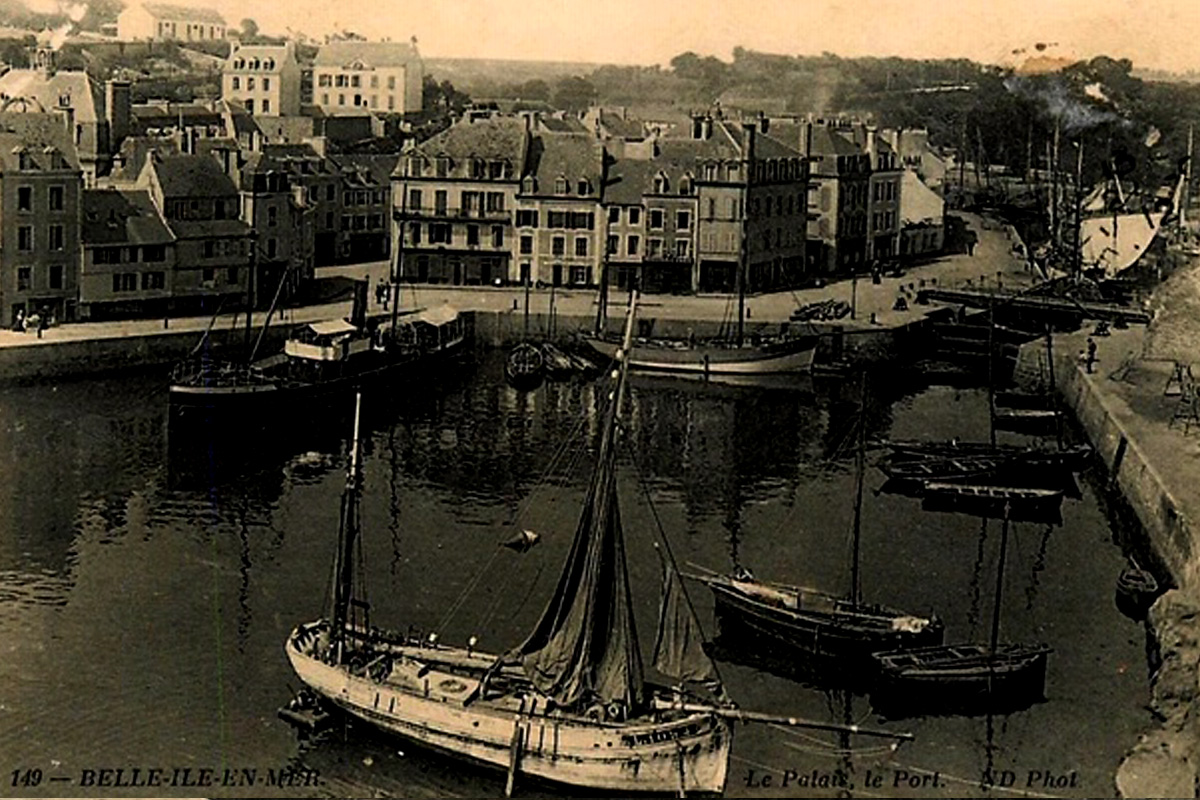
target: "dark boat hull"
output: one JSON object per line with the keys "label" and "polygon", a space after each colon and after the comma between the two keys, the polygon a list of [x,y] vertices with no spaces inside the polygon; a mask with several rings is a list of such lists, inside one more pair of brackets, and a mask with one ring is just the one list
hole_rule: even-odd
{"label": "dark boat hull", "polygon": [[943,629],[941,622],[933,618],[923,630],[913,632],[891,628],[891,618],[905,616],[903,612],[877,607],[861,607],[857,612],[849,609],[827,611],[786,609],[760,601],[719,583],[709,583],[715,599],[715,609],[723,640],[782,646],[789,653],[814,668],[836,667],[856,676],[867,674],[871,667],[870,654],[883,649],[901,649],[936,645],[942,641]]}
{"label": "dark boat hull", "polygon": [[875,653],[874,659],[878,669],[871,697],[875,710],[890,716],[902,714],[977,713],[1017,710],[1044,700],[1046,671],[1050,648],[1039,645],[1004,644],[999,646],[993,656],[983,645],[949,645],[898,652]]}
{"label": "dark boat hull", "polygon": [[[632,369],[705,375],[758,375],[809,372],[812,367],[817,344],[815,336],[785,340],[768,344],[739,346],[710,343],[698,343],[693,346],[641,343],[634,343],[629,363]],[[604,357],[613,358],[619,348],[618,343],[601,338],[590,337],[585,340]]]}

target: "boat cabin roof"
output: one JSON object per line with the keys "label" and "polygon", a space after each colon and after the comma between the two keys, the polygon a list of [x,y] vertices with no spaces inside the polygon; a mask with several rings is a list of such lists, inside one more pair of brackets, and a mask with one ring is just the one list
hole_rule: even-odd
{"label": "boat cabin roof", "polygon": [[436,326],[444,325],[457,319],[458,315],[458,311],[454,308],[448,305],[444,305],[439,307],[427,308],[422,310],[414,317],[414,321],[423,322]]}
{"label": "boat cabin roof", "polygon": [[310,331],[318,336],[332,336],[349,333],[356,331],[357,327],[344,319],[338,319],[336,320],[324,320],[312,323],[309,326]]}

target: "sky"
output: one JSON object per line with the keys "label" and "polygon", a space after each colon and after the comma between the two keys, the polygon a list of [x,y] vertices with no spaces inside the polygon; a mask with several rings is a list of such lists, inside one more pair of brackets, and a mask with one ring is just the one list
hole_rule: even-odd
{"label": "sky", "polygon": [[1129,58],[1139,67],[1184,71],[1200,67],[1200,10],[1194,0],[933,0],[682,0],[432,0],[292,0],[263,4],[239,0],[175,0],[218,7],[234,27],[245,17],[253,17],[265,33],[284,33],[288,28],[320,37],[337,29],[350,29],[372,38],[418,39],[420,52],[427,58],[466,57],[666,65],[673,56],[688,50],[729,60],[734,46],[773,53],[809,55],[830,52],[843,56],[964,57],[987,63],[1013,63],[1012,51],[1052,42],[1057,55],[1085,58],[1100,54]]}

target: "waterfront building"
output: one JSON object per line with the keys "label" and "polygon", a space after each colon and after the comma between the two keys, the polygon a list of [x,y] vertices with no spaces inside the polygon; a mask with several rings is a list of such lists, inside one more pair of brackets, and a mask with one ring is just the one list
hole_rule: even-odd
{"label": "waterfront building", "polygon": [[143,166],[137,187],[147,190],[174,237],[176,244],[176,266],[172,290],[173,307],[182,312],[211,312],[221,301],[231,301],[229,307],[246,300],[251,289],[250,276],[253,259],[253,229],[239,218],[241,201],[237,186],[214,156],[196,154],[164,155],[152,152]]}
{"label": "waterfront building", "polygon": [[82,194],[81,258],[79,280],[79,316],[86,320],[110,319],[153,315],[158,316],[170,313],[176,266],[174,237],[147,190],[85,189]]}
{"label": "waterfront building", "polygon": [[811,162],[812,189],[809,194],[808,211],[809,266],[815,273],[828,275],[842,274],[865,267],[868,262],[870,175],[870,157],[853,140],[851,130],[834,124],[811,124],[804,127],[811,134],[807,149]]}
{"label": "waterfront building", "polygon": [[0,325],[10,327],[18,315],[27,317],[34,313],[60,321],[75,319],[77,283],[80,259],[80,196],[83,186],[83,172],[72,142],[60,119],[51,114],[0,115],[0,290]]}
{"label": "waterfront building", "polygon": [[391,176],[398,164],[398,156],[369,154],[331,154],[328,159],[333,169],[340,177],[341,210],[339,218],[336,245],[336,260],[340,262],[361,262],[387,259],[391,252],[391,226],[389,219],[391,205]]}
{"label": "waterfront building", "polygon": [[864,126],[862,132],[863,146],[870,160],[871,170],[868,182],[868,219],[870,228],[867,240],[867,258],[869,264],[894,257],[899,251],[900,214],[903,170],[894,148],[872,128]]}
{"label": "waterfront building", "polygon": [[135,2],[123,9],[117,17],[117,38],[126,41],[140,40],[159,41],[172,40],[190,42],[223,40],[226,36],[226,23],[222,15],[214,9],[203,7],[192,7],[161,3],[139,3]]}
{"label": "waterfront building", "polygon": [[397,237],[403,237],[402,280],[454,284],[490,284],[496,279],[520,280],[510,267],[514,245],[514,211],[531,139],[529,121],[513,118],[496,118],[473,122],[464,120],[404,152],[393,175],[393,218]]}
{"label": "waterfront building", "polygon": [[905,170],[902,176],[901,203],[900,210],[901,226],[898,251],[901,256],[916,256],[940,253],[944,246],[945,234],[945,201],[940,195],[924,183],[914,170]]}
{"label": "waterfront building", "polygon": [[301,69],[296,57],[294,42],[289,41],[282,45],[239,45],[234,47],[223,68],[222,85],[222,98],[245,108],[250,114],[267,117],[286,115],[298,115],[300,111]]}
{"label": "waterfront building", "polygon": [[375,111],[405,114],[422,110],[424,70],[414,39],[412,43],[349,41],[328,42],[319,49],[313,63],[313,104],[324,113],[362,112]]}
{"label": "waterfront building", "polygon": [[[241,219],[257,232],[254,241],[257,290],[256,305],[261,308],[269,305],[277,291],[281,299],[291,296],[314,275],[317,213],[318,205],[314,197],[321,182],[305,179],[319,174],[323,160],[310,148],[300,146],[293,148],[272,147],[245,155],[245,162],[236,170],[241,198]],[[240,155],[236,150],[220,154],[223,159],[236,159]]]}
{"label": "waterfront building", "polygon": [[[605,156],[601,144],[591,135],[584,133],[555,133],[546,131],[531,137],[516,204],[517,271],[506,276],[514,282],[527,280],[557,286],[593,286],[597,284],[601,271],[605,225],[600,201],[604,178]],[[501,231],[493,230],[493,245],[503,245],[498,236]]]}

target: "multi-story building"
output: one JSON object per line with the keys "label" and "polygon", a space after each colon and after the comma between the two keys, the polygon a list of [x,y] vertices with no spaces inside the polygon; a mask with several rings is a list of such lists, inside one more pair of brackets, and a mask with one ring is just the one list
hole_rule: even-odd
{"label": "multi-story building", "polygon": [[458,284],[486,284],[498,279],[520,279],[511,267],[514,235],[513,214],[531,138],[527,120],[498,118],[476,122],[462,121],[403,153],[393,177],[392,203],[395,235],[402,244],[400,259],[400,280]]}
{"label": "multi-story building", "polygon": [[303,165],[309,162],[272,152],[247,154],[245,163],[237,170],[241,200],[241,219],[253,228],[255,276],[259,288],[256,304],[261,307],[269,304],[275,295],[285,298],[295,293],[303,283],[313,277],[315,264],[316,203],[311,199],[312,187],[305,184]]}
{"label": "multi-story building", "polygon": [[868,261],[870,174],[869,156],[853,142],[848,130],[822,124],[804,125],[810,137],[806,146],[811,162],[811,188],[808,205],[808,265],[818,274],[831,274],[864,268]]}
{"label": "multi-story building", "polygon": [[945,202],[940,195],[924,183],[914,170],[905,170],[902,177],[901,202],[900,208],[901,226],[898,252],[903,258],[939,253],[944,246],[945,230]]}
{"label": "multi-story building", "polygon": [[294,42],[289,41],[283,45],[240,45],[235,47],[224,65],[222,81],[222,97],[229,102],[241,105],[251,114],[265,116],[298,115],[300,111],[300,95],[301,69],[296,57]]}
{"label": "multi-story building", "polygon": [[117,19],[117,37],[124,41],[140,40],[212,41],[225,39],[226,34],[226,23],[222,15],[213,9],[202,7],[188,7],[162,3],[132,3],[121,11]]}
{"label": "multi-story building", "polygon": [[864,146],[871,163],[869,182],[868,219],[870,228],[867,243],[867,260],[872,263],[889,259],[899,253],[900,214],[903,168],[893,147],[872,128],[866,128],[863,132]]}
{"label": "multi-story building", "polygon": [[421,111],[424,74],[423,63],[414,43],[338,41],[322,45],[315,58],[313,68],[313,104],[325,113],[366,112],[375,111],[405,114]]}
{"label": "multi-story building", "polygon": [[250,277],[253,254],[252,229],[239,218],[241,201],[238,188],[217,159],[210,155],[188,154],[164,156],[152,152],[139,175],[138,188],[147,190],[171,231],[176,243],[176,263],[172,291],[174,307],[179,310],[209,312],[221,301],[246,302],[254,289]]}
{"label": "multi-story building", "polygon": [[387,259],[391,252],[391,226],[389,219],[391,205],[391,176],[399,161],[395,155],[364,155],[331,155],[329,159],[340,177],[341,210],[337,240],[337,261],[356,262]]}
{"label": "multi-story building", "polygon": [[57,119],[50,117],[42,128],[28,128],[20,133],[4,130],[0,134],[0,325],[10,326],[18,314],[26,317],[36,312],[44,318],[71,320],[76,314],[77,279],[80,260],[80,196],[83,184],[82,173],[71,139]]}
{"label": "multi-story building", "polygon": [[45,41],[36,50],[34,67],[30,69],[11,69],[0,76],[0,110],[8,114],[27,112],[39,118],[49,113],[58,117],[60,126],[68,131],[87,184],[94,185],[97,177],[108,172],[113,152],[132,128],[130,83],[122,81],[111,81],[102,85],[81,70],[58,70],[56,64],[56,51]]}
{"label": "multi-story building", "polygon": [[603,256],[604,224],[600,202],[604,173],[604,154],[600,143],[589,134],[543,132],[532,137],[524,166],[520,192],[516,202],[517,268],[505,276],[508,280],[571,286],[595,285],[599,278]]}
{"label": "multi-story building", "polygon": [[646,220],[643,193],[655,168],[651,160],[628,157],[613,160],[607,169],[603,197],[606,248],[605,254],[608,284],[627,290],[636,285],[640,277],[646,238]]}
{"label": "multi-story building", "polygon": [[107,319],[170,314],[176,265],[174,237],[147,190],[85,189],[82,195],[82,255],[79,278],[79,316],[84,319]]}

